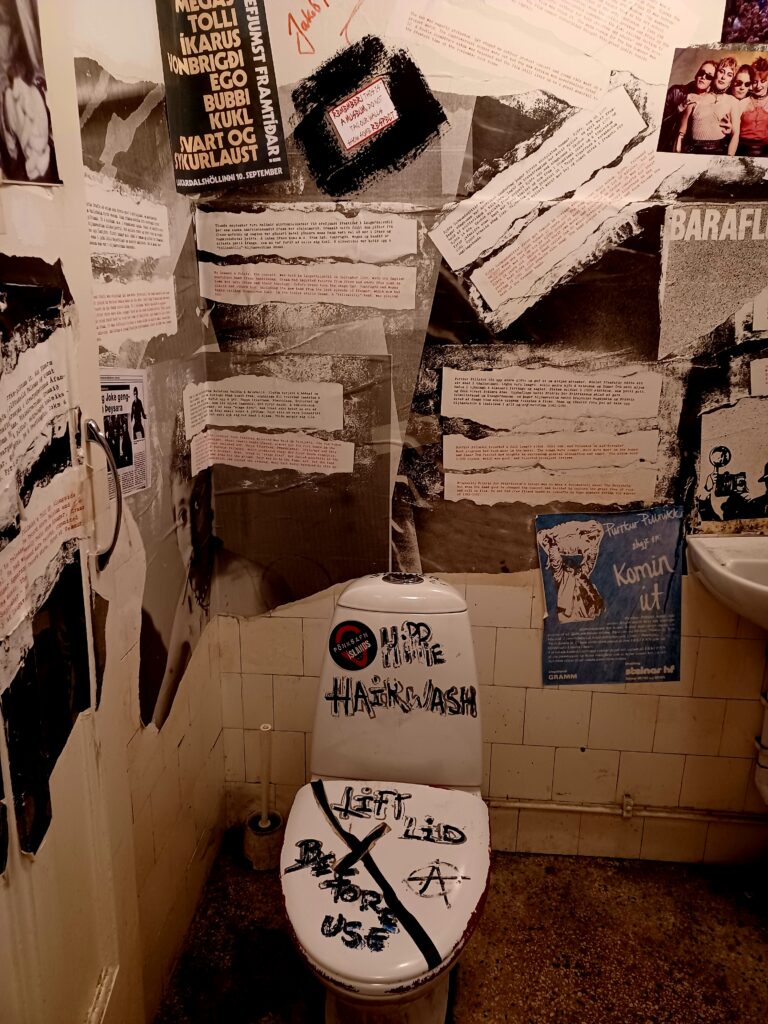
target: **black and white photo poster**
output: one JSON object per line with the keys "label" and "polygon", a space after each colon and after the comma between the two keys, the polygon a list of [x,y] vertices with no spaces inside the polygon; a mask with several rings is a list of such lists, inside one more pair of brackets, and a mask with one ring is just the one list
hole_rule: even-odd
{"label": "black and white photo poster", "polygon": [[4,181],[44,184],[60,184],[53,142],[40,35],[37,0],[0,0],[0,167]]}

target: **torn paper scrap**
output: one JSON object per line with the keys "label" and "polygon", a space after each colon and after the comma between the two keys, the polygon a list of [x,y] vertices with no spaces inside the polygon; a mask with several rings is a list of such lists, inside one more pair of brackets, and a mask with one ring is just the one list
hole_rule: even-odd
{"label": "torn paper scrap", "polygon": [[417,252],[417,220],[390,213],[377,213],[363,210],[353,216],[334,211],[268,209],[258,213],[196,212],[197,248],[220,257],[235,255],[250,257],[261,255],[310,259],[341,257],[359,262],[380,263],[399,259]]}
{"label": "torn paper scrap", "polygon": [[21,515],[19,533],[0,552],[0,636],[8,637],[28,613],[33,612],[43,598],[44,579],[49,564],[64,543],[83,535],[84,523],[84,507],[81,490],[79,470],[72,468],[59,473],[45,486],[38,486],[33,490],[29,504]]}
{"label": "torn paper scrap", "polygon": [[768,359],[754,359],[750,365],[750,391],[752,396],[764,396],[768,395]]}
{"label": "torn paper scrap", "polygon": [[[506,95],[520,90],[520,85],[547,90],[575,106],[590,106],[608,86],[608,69],[600,62],[562,46],[553,38],[546,38],[494,15],[487,7],[468,1],[459,6],[439,0],[397,0],[387,32],[403,42],[414,55],[425,76],[433,87],[459,93],[486,95]],[[455,73],[454,67],[467,70],[464,76]]]}
{"label": "torn paper scrap", "polygon": [[307,77],[341,49],[368,34],[380,36],[384,33],[389,16],[389,5],[361,0],[312,0],[307,4],[290,6],[272,1],[264,4],[277,84],[281,86],[297,82]]}
{"label": "torn paper scrap", "polygon": [[111,351],[117,352],[125,341],[148,341],[162,334],[172,335],[176,333],[177,324],[174,283],[172,278],[149,281],[133,281],[127,285],[118,282],[104,283],[98,280],[94,281],[93,294],[98,344]]}
{"label": "torn paper scrap", "polygon": [[577,188],[598,170],[617,158],[625,146],[647,126],[624,88],[610,90],[598,108],[578,112],[534,152],[496,175],[490,183],[469,198],[459,203],[429,235],[453,270],[473,262],[499,242],[515,221],[526,216],[540,203],[553,200]]}
{"label": "torn paper scrap", "polygon": [[193,437],[191,445],[192,471],[193,475],[217,463],[263,471],[290,469],[302,473],[319,473],[327,475],[337,473],[352,473],[354,463],[354,443],[316,438],[302,433],[268,434],[251,431],[208,430]]}
{"label": "torn paper scrap", "polygon": [[297,382],[280,378],[243,375],[220,380],[186,385],[183,394],[186,438],[190,440],[206,426],[263,426],[277,429],[294,428],[311,428],[330,432],[343,429],[343,386],[338,382]]}
{"label": "torn paper scrap", "polygon": [[385,309],[414,309],[416,302],[416,268],[401,265],[379,267],[364,264],[320,263],[309,265],[263,263],[222,266],[202,261],[199,265],[201,295],[208,299],[238,305],[253,305],[266,302],[309,304],[320,302],[338,303],[349,306]]}
{"label": "torn paper scrap", "polygon": [[140,193],[117,187],[106,180],[89,176],[86,180],[86,212],[91,256],[119,256],[126,260],[136,260],[167,257],[170,253],[169,220],[166,206],[148,199]]}
{"label": "torn paper scrap", "polygon": [[551,368],[529,370],[513,367],[489,371],[461,371],[446,367],[443,371],[441,416],[469,419],[491,427],[511,429],[517,425],[531,423],[541,418],[570,419],[605,416],[626,419],[657,417],[663,376],[652,372],[582,374]]}
{"label": "torn paper scrap", "polygon": [[567,470],[556,472],[541,470],[503,470],[486,473],[445,473],[445,500],[453,501],[470,500],[479,505],[492,505],[504,502],[520,502],[530,505],[541,505],[566,501],[584,504],[624,504],[635,501],[648,502],[653,500],[657,474],[654,467],[635,467],[624,470]]}
{"label": "torn paper scrap", "polygon": [[31,450],[36,450],[50,442],[52,421],[70,408],[68,357],[74,348],[71,330],[66,326],[54,331],[46,340],[20,353],[16,366],[0,376],[0,481],[12,472],[18,460]]}
{"label": "torn paper scrap", "polygon": [[443,439],[443,463],[445,470],[474,470],[515,466],[520,467],[539,466],[546,469],[578,469],[602,466],[627,466],[639,462],[655,462],[657,457],[659,433],[656,429],[616,435],[588,431],[546,434],[506,434],[474,440],[458,434],[445,435]]}
{"label": "torn paper scrap", "polygon": [[654,138],[649,138],[626,155],[617,166],[605,169],[575,191],[574,195],[551,208],[522,230],[518,237],[471,275],[471,280],[491,308],[500,312],[494,321],[497,327],[510,324],[576,267],[589,261],[600,243],[599,232],[612,219],[632,215],[632,204],[644,201],[652,195],[662,180],[676,168],[656,159]]}
{"label": "torn paper scrap", "polygon": [[628,70],[647,81],[664,81],[672,55],[672,48],[683,36],[693,38],[711,38],[697,35],[694,29],[697,20],[696,9],[684,0],[613,0],[609,3],[596,3],[592,0],[484,0],[488,5],[521,18],[529,25],[552,33],[563,42],[597,58],[610,67]]}

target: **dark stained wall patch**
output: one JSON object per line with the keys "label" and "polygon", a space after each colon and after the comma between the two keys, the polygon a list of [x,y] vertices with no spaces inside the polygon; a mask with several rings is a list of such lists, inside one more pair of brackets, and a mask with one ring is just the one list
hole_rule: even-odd
{"label": "dark stained wall patch", "polygon": [[407,165],[434,140],[448,119],[410,56],[403,50],[387,50],[379,38],[367,36],[328,61],[294,90],[292,96],[299,120],[293,136],[304,153],[309,168],[319,188],[333,196],[358,192],[381,175],[398,170]]}

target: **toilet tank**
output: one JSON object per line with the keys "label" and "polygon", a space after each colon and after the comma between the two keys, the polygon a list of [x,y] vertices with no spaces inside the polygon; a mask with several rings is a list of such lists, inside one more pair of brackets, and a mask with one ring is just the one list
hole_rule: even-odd
{"label": "toilet tank", "polygon": [[430,576],[390,573],[367,576],[350,584],[339,599],[327,639],[313,728],[310,770],[315,776],[419,783],[480,789],[482,777],[482,746],[479,695],[471,630],[465,601],[454,588]]}

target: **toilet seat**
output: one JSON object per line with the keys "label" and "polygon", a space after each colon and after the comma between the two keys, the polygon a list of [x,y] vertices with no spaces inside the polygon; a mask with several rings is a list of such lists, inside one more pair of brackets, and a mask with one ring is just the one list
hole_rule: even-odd
{"label": "toilet seat", "polygon": [[467,938],[487,889],[490,863],[488,813],[482,799],[470,793],[423,785],[334,779],[309,783],[298,792],[288,819],[281,856],[281,879],[287,912],[299,943],[311,963],[333,983],[363,993],[380,993],[413,986],[457,955]]}

